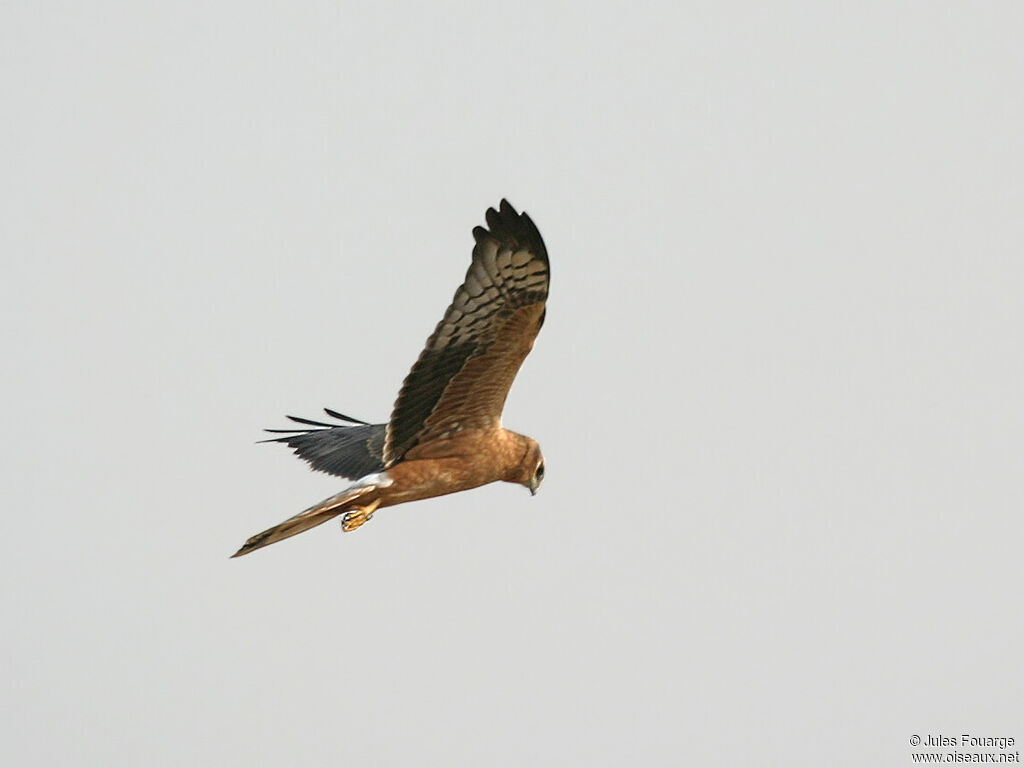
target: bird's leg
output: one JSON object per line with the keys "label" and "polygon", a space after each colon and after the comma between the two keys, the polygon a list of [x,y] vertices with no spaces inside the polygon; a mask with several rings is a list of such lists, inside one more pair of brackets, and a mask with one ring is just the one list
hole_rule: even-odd
{"label": "bird's leg", "polygon": [[342,519],[342,527],[343,531],[348,532],[352,531],[361,526],[372,518],[374,512],[380,504],[382,500],[378,499],[366,506],[358,508],[345,514]]}

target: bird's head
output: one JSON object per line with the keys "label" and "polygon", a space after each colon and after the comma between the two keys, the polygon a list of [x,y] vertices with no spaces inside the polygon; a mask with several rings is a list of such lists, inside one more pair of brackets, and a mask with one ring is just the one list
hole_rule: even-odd
{"label": "bird's head", "polygon": [[535,495],[544,477],[545,472],[544,459],[538,443],[530,438],[524,436],[525,451],[512,480],[530,489],[531,495]]}
{"label": "bird's head", "polygon": [[540,457],[539,461],[534,470],[528,486],[532,495],[535,495],[544,477],[545,470],[543,457]]}

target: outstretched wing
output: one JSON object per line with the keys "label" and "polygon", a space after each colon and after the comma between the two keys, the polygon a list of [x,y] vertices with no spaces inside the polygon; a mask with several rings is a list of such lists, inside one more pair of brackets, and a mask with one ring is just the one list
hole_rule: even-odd
{"label": "outstretched wing", "polygon": [[386,424],[368,424],[325,408],[327,415],[352,424],[333,424],[291,416],[287,417],[293,421],[311,427],[304,429],[269,429],[264,431],[283,435],[262,442],[281,442],[294,449],[294,453],[309,463],[316,470],[354,480],[383,470],[383,451]]}
{"label": "outstretched wing", "polygon": [[487,229],[478,226],[472,231],[476,242],[470,267],[453,300],[403,384],[388,424],[383,453],[385,466],[391,466],[416,447],[465,429],[496,427],[498,423],[508,391],[543,322],[549,283],[549,265],[545,246],[537,228],[526,213],[518,214],[506,200],[502,200],[499,210],[489,209],[486,214]]}

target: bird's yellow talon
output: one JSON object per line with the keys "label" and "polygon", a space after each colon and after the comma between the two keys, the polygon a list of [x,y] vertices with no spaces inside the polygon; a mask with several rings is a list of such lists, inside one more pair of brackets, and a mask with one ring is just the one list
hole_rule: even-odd
{"label": "bird's yellow talon", "polygon": [[369,505],[347,513],[342,517],[342,527],[343,531],[348,532],[353,531],[360,527],[371,519],[375,511],[381,502],[379,499]]}

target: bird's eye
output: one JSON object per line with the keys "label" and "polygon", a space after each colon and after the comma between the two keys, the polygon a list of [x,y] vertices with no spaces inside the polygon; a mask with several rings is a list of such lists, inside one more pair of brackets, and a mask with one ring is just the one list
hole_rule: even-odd
{"label": "bird's eye", "polygon": [[538,480],[543,479],[545,471],[544,464],[543,462],[538,465],[536,472],[536,476]]}

